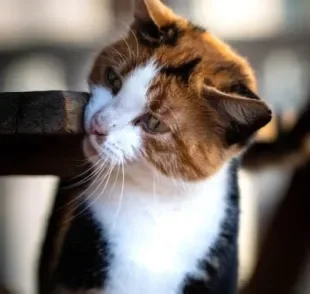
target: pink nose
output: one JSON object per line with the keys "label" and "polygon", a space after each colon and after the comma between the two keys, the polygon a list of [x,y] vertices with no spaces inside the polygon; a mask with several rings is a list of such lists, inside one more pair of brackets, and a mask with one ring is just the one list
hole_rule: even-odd
{"label": "pink nose", "polygon": [[100,115],[98,113],[92,118],[91,123],[90,130],[90,134],[98,135],[103,136],[107,135],[106,134],[106,131],[102,125],[101,118],[100,120]]}

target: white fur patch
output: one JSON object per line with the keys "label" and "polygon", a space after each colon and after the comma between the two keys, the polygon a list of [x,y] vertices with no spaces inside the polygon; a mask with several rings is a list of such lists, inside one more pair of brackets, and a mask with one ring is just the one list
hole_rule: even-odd
{"label": "white fur patch", "polygon": [[103,224],[113,255],[108,272],[108,280],[102,294],[156,294],[160,293],[169,294],[180,294],[182,284],[188,273],[201,278],[201,273],[198,268],[198,260],[205,258],[220,232],[220,226],[225,214],[228,191],[228,166],[223,167],[217,174],[205,181],[197,183],[187,183],[177,182],[159,175],[150,170],[148,166],[141,163],[125,166],[124,179],[121,173],[116,178],[116,171],[111,177],[107,187],[100,186],[98,190],[106,192],[92,196],[99,200],[92,206],[97,219]]}
{"label": "white fur patch", "polygon": [[126,160],[132,160],[137,154],[141,148],[141,128],[132,124],[133,120],[145,111],[148,101],[147,96],[147,92],[150,84],[156,75],[158,71],[154,61],[149,61],[144,65],[136,68],[124,79],[122,87],[118,94],[114,96],[110,90],[101,86],[93,85],[91,87],[92,96],[85,110],[85,127],[86,131],[90,131],[91,121],[96,114],[99,118],[100,123],[106,131],[107,136],[103,144],[97,144],[95,140],[91,138],[90,142],[97,151],[103,156],[113,161],[122,162]]}
{"label": "white fur patch", "polygon": [[107,158],[124,165],[118,165],[111,176],[103,175],[94,180],[85,197],[89,200],[96,217],[103,227],[113,256],[108,271],[108,279],[102,294],[179,294],[184,280],[188,274],[200,277],[201,273],[198,267],[199,260],[207,257],[210,248],[215,241],[220,231],[220,226],[225,214],[228,189],[228,166],[223,167],[217,174],[205,181],[194,183],[187,183],[162,176],[141,157],[136,155],[142,150],[141,128],[132,124],[133,120],[144,112],[147,105],[147,90],[158,71],[153,61],[143,66],[139,67],[129,74],[123,82],[123,86],[117,95],[113,96],[110,90],[97,86],[92,87],[92,97],[85,114],[85,126],[87,130],[94,115],[99,112],[101,122],[107,132],[105,140],[96,146],[96,141],[91,143]]}

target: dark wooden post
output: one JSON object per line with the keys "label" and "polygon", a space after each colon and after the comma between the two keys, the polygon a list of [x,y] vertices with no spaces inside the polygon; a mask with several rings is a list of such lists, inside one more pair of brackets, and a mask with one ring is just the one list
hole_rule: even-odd
{"label": "dark wooden post", "polygon": [[81,170],[81,161],[83,158],[81,147],[81,139],[83,136],[83,128],[82,119],[84,107],[88,99],[88,94],[82,93],[53,91],[49,92],[0,93],[0,175],[24,174],[29,175],[56,175],[63,178],[72,176]]}

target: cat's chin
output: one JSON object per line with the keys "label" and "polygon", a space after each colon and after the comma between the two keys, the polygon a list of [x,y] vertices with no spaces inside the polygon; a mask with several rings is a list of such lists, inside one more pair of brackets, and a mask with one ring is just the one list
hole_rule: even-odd
{"label": "cat's chin", "polygon": [[83,148],[84,154],[89,161],[94,164],[97,164],[100,159],[104,161],[107,165],[113,165],[122,164],[124,163],[124,159],[121,153],[120,154],[120,150],[113,145],[108,143],[104,144],[106,137],[92,134],[93,135],[87,135],[84,139],[83,144]]}

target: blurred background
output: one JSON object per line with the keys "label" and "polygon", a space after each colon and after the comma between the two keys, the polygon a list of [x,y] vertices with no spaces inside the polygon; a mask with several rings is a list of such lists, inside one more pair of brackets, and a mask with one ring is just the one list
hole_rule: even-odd
{"label": "blurred background", "polygon": [[[240,289],[246,293],[310,293],[310,257],[308,253],[309,238],[301,228],[307,220],[307,214],[297,220],[296,215],[301,215],[297,207],[310,208],[304,200],[310,192],[304,191],[303,196],[291,189],[297,173],[307,165],[309,150],[306,131],[294,137],[298,142],[287,147],[277,142],[286,140],[305,111],[310,96],[309,89],[310,0],[166,0],[179,13],[206,27],[227,41],[249,60],[255,69],[258,77],[260,95],[270,103],[275,113],[275,118],[259,135],[256,142],[258,147],[248,157],[248,162],[241,171],[242,204],[240,246]],[[131,19],[132,4],[129,0],[0,0],[0,92],[46,90],[64,90],[87,91],[86,78],[95,54],[104,46],[125,32]],[[10,293],[27,294],[36,293],[35,284],[38,256],[47,217],[52,204],[57,177],[8,177],[0,179],[0,285]],[[289,192],[294,196],[288,207],[295,207],[295,212],[286,211],[278,221],[278,214]],[[289,286],[285,283],[291,279]]]}

